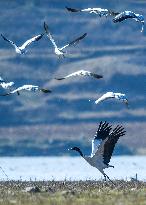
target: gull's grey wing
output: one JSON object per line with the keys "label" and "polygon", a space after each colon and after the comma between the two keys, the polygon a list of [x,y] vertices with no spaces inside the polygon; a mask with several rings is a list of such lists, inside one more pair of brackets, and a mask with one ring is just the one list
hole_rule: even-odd
{"label": "gull's grey wing", "polygon": [[8,39],[1,34],[1,35],[4,40],[8,42],[16,48],[18,48],[18,46],[12,41]]}
{"label": "gull's grey wing", "polygon": [[61,50],[62,50],[69,46],[76,45],[78,42],[79,44],[79,41],[86,37],[87,33],[84,33],[83,35],[72,41],[61,48],[58,49]]}
{"label": "gull's grey wing", "polygon": [[35,36],[28,40],[20,47],[18,48],[23,49],[24,49],[28,46],[33,42],[38,41],[43,37],[44,33],[40,34],[36,36]]}
{"label": "gull's grey wing", "polygon": [[55,48],[57,48],[57,46],[54,39],[53,38],[52,34],[50,33],[48,25],[44,22],[44,28],[47,35],[50,40]]}
{"label": "gull's grey wing", "polygon": [[104,150],[103,155],[104,163],[108,165],[108,164],[110,161],[112,154],[114,150],[114,148],[117,142],[120,137],[125,135],[126,132],[122,126],[118,125],[110,134],[107,140],[105,141],[104,146]]}
{"label": "gull's grey wing", "polygon": [[65,7],[68,11],[73,12],[81,12],[81,9],[77,9],[68,7]]}

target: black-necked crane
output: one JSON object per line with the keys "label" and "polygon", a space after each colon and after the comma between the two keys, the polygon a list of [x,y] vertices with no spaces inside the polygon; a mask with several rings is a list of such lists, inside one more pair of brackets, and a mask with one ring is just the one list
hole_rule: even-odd
{"label": "black-necked crane", "polygon": [[61,80],[66,79],[71,77],[82,76],[88,76],[98,79],[100,79],[104,77],[101,75],[99,75],[95,73],[89,71],[83,70],[79,70],[77,71],[72,73],[61,78],[56,78],[54,79]]}
{"label": "black-necked crane", "polygon": [[114,23],[121,22],[127,19],[134,19],[136,21],[141,23],[142,25],[141,33],[144,29],[144,16],[139,14],[137,14],[131,11],[125,11],[123,12],[122,12],[117,15],[113,18],[113,21]]}
{"label": "black-necked crane", "polygon": [[2,38],[6,41],[10,43],[15,49],[15,52],[18,54],[26,54],[27,51],[26,48],[27,47],[33,42],[39,41],[43,36],[44,34],[43,32],[42,34],[35,36],[28,40],[20,46],[18,46],[12,41],[8,39],[3,35],[1,33]]}
{"label": "black-necked crane", "polygon": [[[124,130],[123,126],[117,125],[112,131],[112,125],[108,125],[110,124],[106,122],[107,121],[103,122],[101,121],[97,131],[92,142],[92,149],[91,156],[85,156],[80,149],[81,148],[75,147],[74,147],[68,150],[73,150],[79,153],[81,157],[85,159],[90,165],[96,168],[102,173],[105,178],[105,181],[107,177],[113,184],[114,184],[107,175],[104,171],[105,168],[113,167],[114,169],[114,166],[110,165],[109,164],[115,146],[117,142],[120,137],[125,135],[126,131]],[[99,144],[99,140],[101,141]]]}
{"label": "black-necked crane", "polygon": [[56,45],[55,41],[51,33],[50,33],[48,25],[44,22],[44,28],[47,35],[49,39],[52,43],[54,47],[54,51],[57,56],[60,57],[65,57],[66,51],[65,53],[64,49],[70,46],[75,45],[87,35],[87,33],[85,33],[81,36],[74,40],[64,46],[60,48]]}

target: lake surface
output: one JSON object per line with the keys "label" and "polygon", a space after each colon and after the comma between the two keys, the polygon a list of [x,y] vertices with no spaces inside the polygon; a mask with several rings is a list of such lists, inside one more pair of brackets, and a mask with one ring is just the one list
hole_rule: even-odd
{"label": "lake surface", "polygon": [[[0,165],[8,176],[9,180],[48,180],[90,180],[98,180],[103,179],[102,174],[96,169],[90,166],[86,161],[79,157],[0,157]],[[110,164],[116,166],[113,168],[105,169],[105,173],[112,179],[119,179],[130,180],[132,176],[134,178],[137,172],[138,175],[138,179],[146,181],[146,156],[119,156],[117,157],[113,157]],[[3,180],[8,180],[1,169],[0,171],[0,179]]]}

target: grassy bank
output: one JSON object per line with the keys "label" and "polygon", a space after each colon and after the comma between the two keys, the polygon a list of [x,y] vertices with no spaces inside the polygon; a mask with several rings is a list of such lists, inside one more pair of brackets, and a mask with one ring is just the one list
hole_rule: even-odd
{"label": "grassy bank", "polygon": [[133,182],[115,181],[115,186],[108,182],[83,181],[73,182],[69,182],[65,181],[61,182],[50,181],[46,182],[21,182],[19,181],[15,182],[12,181],[8,182],[0,182],[0,204],[6,204],[4,205],[14,204],[18,204],[31,205],[35,204],[41,205],[45,204],[46,205],[74,205],[72,204],[79,205],[90,205],[99,204],[110,205],[114,204],[119,205],[142,205],[146,204],[146,183],[140,182]]}

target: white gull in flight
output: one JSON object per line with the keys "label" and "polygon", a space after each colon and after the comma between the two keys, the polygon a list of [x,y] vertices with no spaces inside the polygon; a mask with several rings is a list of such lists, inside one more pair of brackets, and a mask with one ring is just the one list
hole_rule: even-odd
{"label": "white gull in flight", "polygon": [[67,10],[71,12],[87,12],[97,14],[99,17],[106,16],[106,17],[110,15],[112,16],[116,16],[118,13],[111,10],[99,8],[92,8],[82,9],[78,9],[66,7]]}
{"label": "white gull in flight", "polygon": [[114,23],[121,22],[127,19],[134,19],[136,21],[141,23],[142,25],[141,33],[144,29],[144,16],[139,14],[137,14],[131,11],[125,11],[123,12],[122,12],[117,15],[113,18],[113,21]]}
{"label": "white gull in flight", "polygon": [[106,93],[100,97],[100,98],[95,101],[95,104],[97,104],[105,100],[112,98],[113,98],[123,101],[128,107],[128,101],[125,94],[120,93],[108,92]]}
{"label": "white gull in flight", "polygon": [[51,34],[49,30],[48,26],[44,21],[44,28],[47,35],[50,40],[51,41],[53,45],[55,50],[54,51],[57,56],[62,57],[60,56],[65,57],[65,53],[67,53],[63,51],[64,49],[68,47],[76,44],[81,40],[88,34],[86,33],[85,33],[81,36],[71,42],[60,48],[58,47],[57,46],[54,39]]}
{"label": "white gull in flight", "polygon": [[66,79],[71,77],[82,76],[89,76],[93,77],[97,79],[104,78],[102,77],[104,76],[100,75],[84,70],[81,70],[74,72],[64,77],[60,78],[56,78],[54,79],[61,80]]}
{"label": "white gull in flight", "polygon": [[14,47],[17,54],[26,54],[27,51],[26,48],[27,47],[33,42],[38,41],[42,38],[44,34],[42,34],[35,36],[28,40],[23,44],[21,46],[17,46],[14,42],[8,39],[3,35],[1,33],[2,38],[6,41],[8,42]]}
{"label": "white gull in flight", "polygon": [[46,89],[42,88],[38,87],[40,86],[32,85],[24,85],[20,87],[19,87],[16,89],[8,93],[0,95],[3,96],[5,96],[10,95],[16,93],[20,93],[20,91],[32,91],[33,92],[40,91],[44,93],[51,93],[51,90]]}

